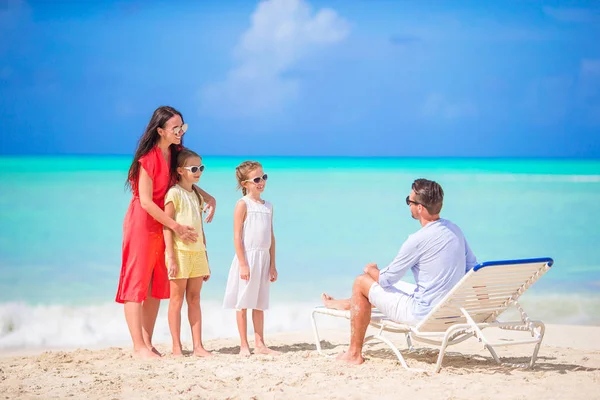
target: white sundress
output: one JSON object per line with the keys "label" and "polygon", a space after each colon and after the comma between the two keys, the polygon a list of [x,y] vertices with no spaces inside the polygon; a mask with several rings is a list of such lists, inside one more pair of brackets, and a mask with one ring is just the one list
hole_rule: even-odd
{"label": "white sundress", "polygon": [[226,287],[223,307],[233,309],[248,309],[267,310],[269,306],[269,291],[270,281],[269,277],[272,218],[272,204],[266,201],[262,204],[256,202],[245,196],[241,198],[246,204],[247,208],[242,235],[245,254],[250,270],[250,281],[240,279],[240,265],[236,254],[231,265]]}

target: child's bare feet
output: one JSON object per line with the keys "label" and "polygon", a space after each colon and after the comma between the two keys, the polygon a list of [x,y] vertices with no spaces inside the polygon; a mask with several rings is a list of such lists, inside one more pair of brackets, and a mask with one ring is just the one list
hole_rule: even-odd
{"label": "child's bare feet", "polygon": [[182,346],[174,346],[172,351],[172,355],[175,357],[179,357],[183,356],[183,353]]}
{"label": "child's bare feet", "polygon": [[144,346],[143,348],[136,350],[135,349],[133,354],[134,358],[147,359],[153,359],[160,358],[160,356],[156,354]]}
{"label": "child's bare feet", "polygon": [[248,347],[240,347],[240,350],[239,355],[245,357],[249,357],[251,355],[250,350]]}
{"label": "child's bare feet", "polygon": [[266,346],[257,346],[254,350],[254,354],[274,355],[279,355],[282,353],[281,352],[271,349]]}
{"label": "child's bare feet", "polygon": [[213,353],[208,351],[202,347],[194,349],[193,354],[194,356],[201,357],[211,357],[215,355]]}

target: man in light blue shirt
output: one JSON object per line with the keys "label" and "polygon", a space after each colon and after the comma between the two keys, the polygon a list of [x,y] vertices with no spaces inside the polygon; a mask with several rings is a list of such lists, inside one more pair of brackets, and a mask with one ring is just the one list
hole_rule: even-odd
{"label": "man in light blue shirt", "polygon": [[[355,364],[363,363],[362,350],[365,334],[371,318],[371,308],[375,307],[388,317],[397,322],[413,323],[425,317],[477,262],[460,228],[451,222],[439,217],[443,202],[443,190],[438,183],[424,179],[418,179],[413,182],[411,193],[406,198],[412,217],[421,223],[422,228],[410,236],[403,244],[394,260],[385,268],[380,271],[374,262],[364,267],[364,274],[358,277],[354,283],[351,300],[336,300],[324,294],[323,301],[328,308],[351,309],[351,340],[349,350],[341,354],[338,359]],[[399,281],[409,269],[413,272],[416,285]]]}

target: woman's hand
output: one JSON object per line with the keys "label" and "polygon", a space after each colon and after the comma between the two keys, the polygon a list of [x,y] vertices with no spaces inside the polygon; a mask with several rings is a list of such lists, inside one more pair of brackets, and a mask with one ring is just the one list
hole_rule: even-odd
{"label": "woman's hand", "polygon": [[250,271],[248,266],[247,265],[245,266],[240,266],[240,278],[243,280],[249,281],[250,277]]}
{"label": "woman's hand", "polygon": [[198,238],[198,234],[193,227],[178,224],[172,229],[181,240],[186,244],[191,243],[195,243]]}
{"label": "woman's hand", "polygon": [[208,214],[205,219],[205,223],[210,223],[212,220],[214,216],[216,208],[216,202],[215,198],[207,194],[206,195],[202,197],[204,198],[205,202],[206,203],[203,211],[208,213]]}

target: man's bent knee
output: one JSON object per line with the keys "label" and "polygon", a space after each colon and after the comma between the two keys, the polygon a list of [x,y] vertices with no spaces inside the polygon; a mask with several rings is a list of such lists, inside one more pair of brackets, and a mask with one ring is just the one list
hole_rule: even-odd
{"label": "man's bent knee", "polygon": [[353,291],[357,291],[361,293],[366,297],[368,298],[369,291],[372,285],[375,281],[372,277],[367,274],[364,274],[360,275],[355,279],[353,287]]}

